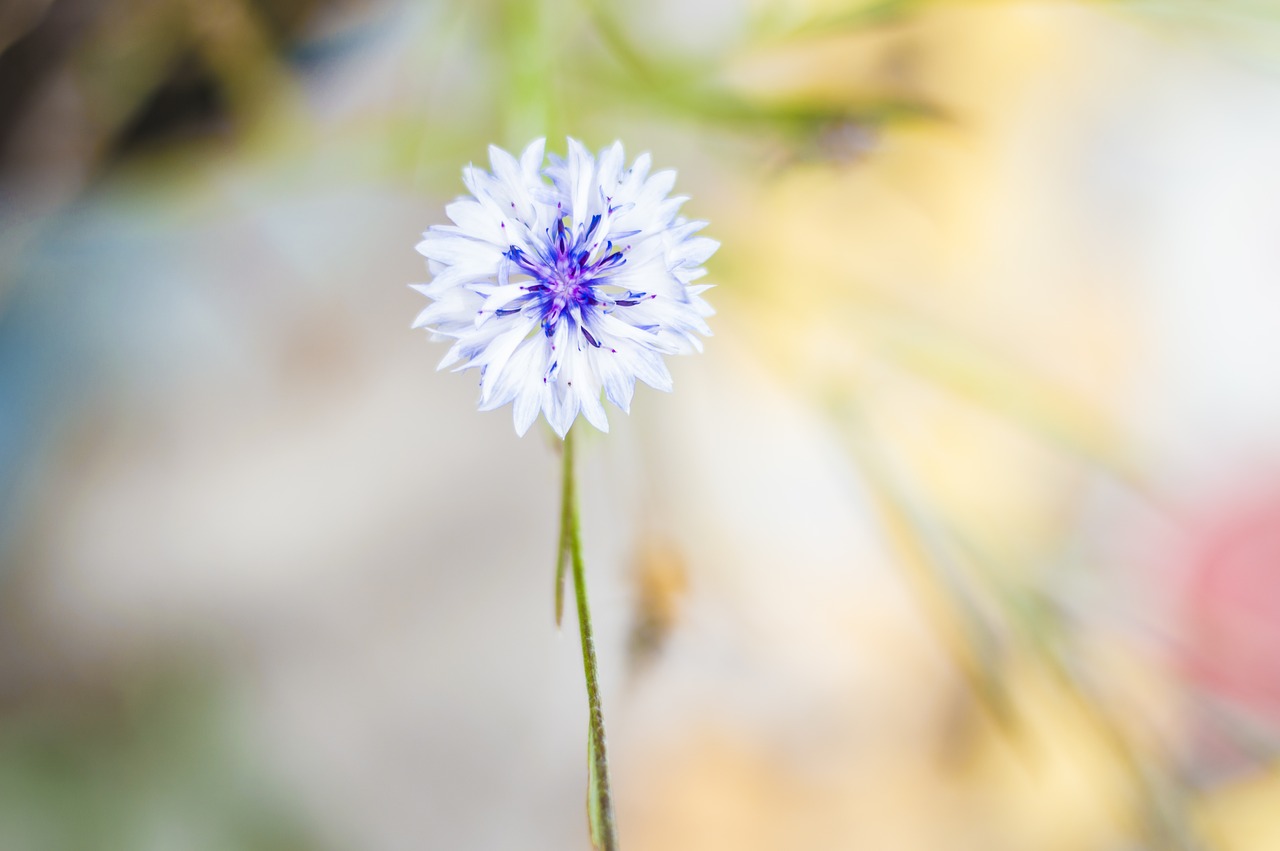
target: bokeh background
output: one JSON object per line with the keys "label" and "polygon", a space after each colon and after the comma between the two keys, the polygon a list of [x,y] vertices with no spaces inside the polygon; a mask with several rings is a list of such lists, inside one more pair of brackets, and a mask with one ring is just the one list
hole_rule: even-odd
{"label": "bokeh background", "polygon": [[703,356],[674,360],[675,394],[638,391],[634,413],[581,444],[584,525],[623,847],[667,851],[1280,849],[1280,7],[1270,0],[1119,2],[911,2],[907,0],[476,0],[7,0],[0,9],[0,849],[7,851],[363,851],[585,848],[585,705],[574,623],[557,632],[551,615],[559,462],[545,431],[517,440],[507,413],[476,413],[474,376],[433,371],[444,347],[409,329],[427,273],[412,246],[461,188],[460,167],[542,135],[651,151],[723,247],[710,264],[715,335]]}

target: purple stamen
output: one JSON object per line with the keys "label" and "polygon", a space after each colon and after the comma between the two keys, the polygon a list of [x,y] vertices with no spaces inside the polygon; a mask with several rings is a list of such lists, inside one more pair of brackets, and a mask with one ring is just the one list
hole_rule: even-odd
{"label": "purple stamen", "polygon": [[[633,306],[643,294],[627,292],[628,299],[616,302],[596,292],[596,287],[607,284],[614,271],[626,262],[624,254],[627,248],[617,249],[609,239],[596,236],[604,216],[595,213],[587,224],[571,228],[562,214],[552,228],[546,228],[547,243],[528,252],[513,244],[503,254],[518,270],[533,280],[521,285],[525,293],[516,306],[495,311],[495,315],[507,315],[532,310],[541,316],[541,325],[545,336],[552,338],[564,314],[570,311],[579,327],[592,308],[608,310],[614,305]],[[583,327],[583,335],[593,346],[600,347],[600,342]],[[592,257],[603,242],[604,254],[593,262]]]}

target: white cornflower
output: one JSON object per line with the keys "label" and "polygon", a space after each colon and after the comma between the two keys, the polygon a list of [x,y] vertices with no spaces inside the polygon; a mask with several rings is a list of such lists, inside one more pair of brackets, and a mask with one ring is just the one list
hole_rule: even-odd
{"label": "white cornflower", "polygon": [[535,140],[517,160],[501,148],[489,147],[492,174],[470,165],[462,173],[470,194],[445,207],[453,226],[431,226],[416,249],[427,258],[433,282],[413,287],[434,300],[413,324],[456,341],[438,367],[480,368],[480,410],[490,410],[512,402],[516,432],[523,435],[541,412],[562,438],[580,412],[599,431],[609,430],[601,395],[628,412],[636,379],[668,392],[672,381],[661,356],[702,350],[698,334],[711,335],[704,318],[715,312],[700,296],[710,285],[690,285],[705,274],[702,264],[718,249],[717,241],[694,235],[707,224],[677,216],[684,197],[668,197],[676,176],[672,170],[649,175],[650,157],[646,153],[625,169],[622,144],[616,142],[594,159],[578,141],[569,138],[567,160],[552,155],[544,168],[545,139]]}

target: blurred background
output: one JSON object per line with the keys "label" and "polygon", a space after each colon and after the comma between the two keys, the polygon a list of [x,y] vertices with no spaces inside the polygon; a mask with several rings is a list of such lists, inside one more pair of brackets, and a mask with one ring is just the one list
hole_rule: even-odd
{"label": "blurred background", "polygon": [[575,625],[552,623],[559,460],[545,430],[517,440],[507,412],[476,413],[474,376],[433,371],[445,348],[408,326],[424,302],[405,285],[429,277],[413,246],[493,142],[515,150],[539,134],[651,152],[723,246],[709,265],[717,315],[705,356],[673,360],[674,395],[639,390],[633,415],[581,444],[584,523],[621,835],[625,849],[1056,851],[1280,848],[1280,6],[1269,0],[950,2],[918,0],[544,0],[7,0],[0,9],[0,849],[7,851],[585,849],[585,703]]}

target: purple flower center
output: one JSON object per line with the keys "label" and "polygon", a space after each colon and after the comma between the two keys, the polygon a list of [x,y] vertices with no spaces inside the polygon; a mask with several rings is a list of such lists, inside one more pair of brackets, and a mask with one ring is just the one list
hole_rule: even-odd
{"label": "purple flower center", "polygon": [[547,242],[528,254],[517,246],[510,246],[504,255],[519,271],[533,280],[523,287],[527,293],[512,301],[510,306],[496,311],[500,315],[524,312],[531,308],[540,318],[546,337],[553,336],[561,319],[568,315],[570,321],[580,327],[584,337],[592,346],[600,347],[600,343],[585,326],[585,320],[592,310],[634,305],[643,294],[618,293],[619,299],[604,290],[608,277],[625,262],[624,249],[616,249],[610,240],[595,237],[601,221],[601,215],[594,215],[588,225],[579,226],[576,236],[567,229],[563,217],[558,220],[554,229],[547,229]]}

